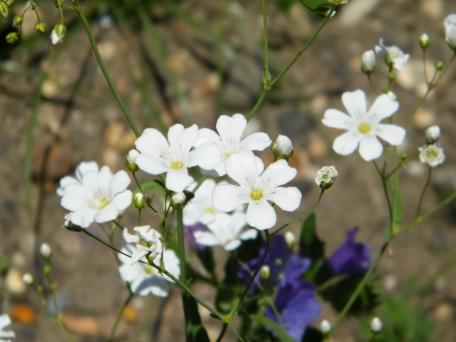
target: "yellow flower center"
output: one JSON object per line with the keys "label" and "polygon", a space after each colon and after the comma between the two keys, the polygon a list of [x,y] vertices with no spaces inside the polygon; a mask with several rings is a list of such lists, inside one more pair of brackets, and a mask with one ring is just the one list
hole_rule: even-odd
{"label": "yellow flower center", "polygon": [[204,211],[209,214],[214,214],[218,211],[213,207],[206,207]]}
{"label": "yellow flower center", "polygon": [[107,196],[101,196],[97,198],[96,198],[94,202],[94,207],[97,209],[103,209],[109,205],[111,201],[111,199]]}
{"label": "yellow flower center", "polygon": [[176,160],[175,160],[170,163],[170,168],[174,170],[178,170],[182,169],[184,165],[182,161]]}
{"label": "yellow flower center", "polygon": [[371,130],[371,125],[369,123],[365,122],[361,122],[358,126],[358,131],[362,134],[368,134]]}
{"label": "yellow flower center", "polygon": [[262,199],[263,198],[263,194],[262,190],[253,188],[250,194],[250,198],[255,201],[258,201]]}
{"label": "yellow flower center", "polygon": [[225,160],[227,159],[235,153],[235,151],[229,148],[228,148],[224,150],[223,155],[223,156]]}

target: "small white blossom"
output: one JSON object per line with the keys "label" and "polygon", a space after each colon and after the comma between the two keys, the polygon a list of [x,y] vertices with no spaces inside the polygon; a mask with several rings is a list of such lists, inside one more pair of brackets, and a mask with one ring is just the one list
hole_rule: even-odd
{"label": "small white blossom", "polygon": [[32,285],[34,281],[34,280],[33,276],[29,273],[24,273],[26,274],[23,274],[22,278],[23,282],[27,285]]}
{"label": "small white blossom", "polygon": [[403,52],[399,47],[394,45],[392,46],[386,46],[384,43],[382,38],[380,38],[379,43],[375,47],[375,52],[380,55],[384,55],[385,61],[389,67],[391,65],[395,70],[400,71],[404,65],[409,61],[410,55]]}
{"label": "small white blossom", "polygon": [[289,159],[293,152],[293,146],[292,142],[288,136],[282,135],[278,135],[278,136],[273,146],[273,152],[277,159]]}
{"label": "small white blossom", "polygon": [[40,252],[41,256],[45,258],[49,258],[51,256],[52,252],[52,250],[48,243],[42,243],[40,246]]}
{"label": "small white blossom", "polygon": [[456,49],[456,14],[451,14],[446,17],[444,21],[445,35],[446,41],[450,48],[452,49]]}
{"label": "small white blossom", "polygon": [[245,214],[238,212],[231,215],[224,213],[217,215],[216,219],[207,225],[208,231],[196,231],[194,234],[197,243],[207,246],[215,246],[219,245],[224,247],[225,250],[230,251],[238,248],[241,244],[241,240],[247,240],[256,238],[258,232],[254,229],[249,229],[242,231],[244,226],[246,225],[246,221]]}
{"label": "small white blossom", "polygon": [[204,128],[200,130],[200,137],[198,141],[198,154],[206,158],[200,158],[202,162],[200,165],[203,169],[210,170],[215,170],[221,176],[226,175],[226,163],[234,156],[242,152],[250,152],[253,156],[253,151],[262,151],[271,144],[271,140],[267,134],[262,132],[257,132],[244,137],[247,124],[246,118],[241,114],[234,114],[233,116],[221,115],[216,122],[216,132],[210,129]]}
{"label": "small white blossom", "polygon": [[426,141],[428,144],[432,144],[438,141],[441,135],[440,127],[436,125],[434,125],[429,127],[428,127],[425,132],[425,135]]}
{"label": "small white blossom", "polygon": [[161,234],[156,230],[151,228],[151,227],[147,225],[145,226],[138,226],[133,228],[135,234],[130,234],[127,228],[124,228],[123,233],[123,237],[126,242],[134,247],[134,252],[129,259],[130,263],[136,262],[143,258],[147,255],[151,255],[153,257],[161,253],[163,249],[163,246],[161,240]]}
{"label": "small white blossom", "polygon": [[84,173],[79,181],[68,185],[64,188],[61,200],[61,206],[71,212],[70,219],[72,223],[83,228],[87,228],[92,222],[101,223],[112,221],[122,214],[131,203],[132,199],[132,192],[127,190],[130,180],[126,172],[122,171],[113,174],[108,166],[104,166],[98,171],[89,171]]}
{"label": "small white blossom", "polygon": [[93,171],[98,171],[99,169],[98,164],[94,161],[88,161],[86,162],[81,162],[76,168],[75,173],[75,177],[71,176],[66,176],[61,179],[59,183],[59,187],[57,189],[57,193],[59,196],[63,196],[66,187],[73,184],[80,184],[85,173]]}
{"label": "small white blossom", "polygon": [[289,247],[290,248],[291,248],[295,245],[296,239],[296,237],[294,233],[290,231],[286,231],[284,235],[285,239],[286,242]]}
{"label": "small white blossom", "polygon": [[375,317],[371,320],[370,325],[371,331],[375,333],[379,333],[382,330],[383,326],[383,322],[377,317]]}
{"label": "small white blossom", "polygon": [[215,208],[213,201],[213,192],[217,183],[213,179],[208,179],[203,182],[195,192],[194,197],[184,208],[183,213],[183,218],[185,226],[195,224],[199,222],[206,224],[214,220],[217,215],[221,212]]}
{"label": "small white blossom", "polygon": [[349,115],[335,109],[329,109],[325,112],[322,122],[325,126],[346,130],[347,132],[337,137],[332,145],[335,152],[341,155],[348,155],[352,153],[359,147],[359,153],[364,160],[369,161],[379,158],[382,155],[383,147],[377,136],[392,145],[398,146],[403,142],[406,133],[403,128],[392,124],[384,124],[380,122],[384,119],[390,117],[399,109],[399,103],[395,101],[388,95],[379,95],[368,111],[366,97],[364,92],[360,90],[351,92],[345,92],[342,96],[342,101]]}
{"label": "small white blossom", "polygon": [[165,185],[167,189],[176,192],[181,192],[194,181],[187,169],[201,164],[201,160],[210,157],[198,153],[197,150],[192,150],[198,138],[199,131],[196,125],[186,128],[180,124],[176,124],[169,128],[166,140],[161,132],[156,129],[152,128],[145,129],[140,137],[136,140],[135,145],[140,154],[136,159],[136,163],[141,170],[152,175],[158,175],[166,173]]}
{"label": "small white blossom", "polygon": [[323,334],[328,334],[331,330],[332,327],[330,322],[327,320],[322,320],[320,324],[320,329]]}
{"label": "small white blossom", "polygon": [[376,55],[375,51],[371,50],[369,50],[364,52],[361,59],[362,63],[361,67],[363,72],[369,74],[373,72],[375,70],[376,66]]}
{"label": "small white blossom", "polygon": [[316,175],[315,178],[315,182],[320,188],[325,189],[329,188],[335,181],[338,175],[338,172],[335,166],[324,166],[318,170]]}
{"label": "small white blossom", "polygon": [[251,226],[261,230],[267,229],[273,227],[276,223],[276,213],[270,202],[274,203],[283,210],[291,212],[295,210],[299,207],[302,195],[298,188],[294,187],[283,187],[283,185],[289,182],[295,177],[297,173],[296,169],[290,167],[285,160],[281,160],[271,163],[265,171],[263,163],[258,161],[251,154],[243,153],[232,157],[227,163],[226,168],[228,176],[235,181],[238,185],[225,184],[218,184],[214,191],[214,201],[215,207],[222,211],[229,212],[242,205],[247,203],[247,223]]}
{"label": "small white blossom", "polygon": [[11,320],[8,314],[3,314],[1,315],[0,316],[0,342],[10,342],[15,338],[15,334],[13,331],[7,330],[6,329],[10,324],[11,326]]}
{"label": "small white blossom", "polygon": [[444,162],[446,157],[443,148],[438,144],[429,144],[431,145],[426,145],[419,148],[419,158],[422,163],[426,164],[431,167],[435,167],[440,165]]}
{"label": "small white blossom", "polygon": [[178,192],[174,194],[173,194],[171,198],[171,201],[173,205],[180,205],[184,204],[186,200],[186,196],[184,192]]}

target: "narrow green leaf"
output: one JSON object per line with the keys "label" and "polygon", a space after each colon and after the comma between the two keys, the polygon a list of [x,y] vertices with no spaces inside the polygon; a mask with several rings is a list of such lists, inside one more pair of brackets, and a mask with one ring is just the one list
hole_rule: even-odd
{"label": "narrow green leaf", "polygon": [[392,177],[391,177],[388,183],[389,192],[391,197],[392,214],[391,233],[393,237],[400,233],[403,220],[403,210],[400,190],[399,183],[399,174],[397,173]]}
{"label": "narrow green leaf", "polygon": [[210,342],[209,337],[201,319],[198,308],[198,304],[195,299],[185,292],[182,297],[184,309],[186,325],[186,342]]}
{"label": "narrow green leaf", "polygon": [[325,252],[324,242],[320,240],[317,234],[317,228],[316,215],[314,211],[307,216],[302,226],[299,243],[300,251],[301,256],[309,258],[313,261],[318,260],[324,258]]}
{"label": "narrow green leaf", "polygon": [[148,181],[141,183],[141,188],[144,193],[159,192],[160,192],[164,193],[166,190],[164,186],[164,184],[157,180],[152,180]]}
{"label": "narrow green leaf", "polygon": [[300,0],[300,1],[307,9],[320,15],[325,15],[329,12],[327,11],[331,9],[338,6],[335,5],[334,0]]}
{"label": "narrow green leaf", "polygon": [[267,318],[263,315],[255,315],[253,318],[255,321],[264,327],[269,330],[277,336],[279,341],[284,342],[295,342],[293,338],[291,338],[283,327],[279,324]]}

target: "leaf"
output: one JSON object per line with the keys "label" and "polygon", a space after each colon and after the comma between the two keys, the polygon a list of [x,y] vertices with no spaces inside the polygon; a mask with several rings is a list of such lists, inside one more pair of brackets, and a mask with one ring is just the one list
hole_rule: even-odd
{"label": "leaf", "polygon": [[397,172],[390,180],[388,183],[388,188],[391,198],[392,214],[391,233],[393,237],[400,233],[403,219],[403,212],[401,196],[399,184],[399,175]]}
{"label": "leaf", "polygon": [[253,318],[255,321],[276,335],[281,342],[295,342],[293,338],[291,338],[283,327],[279,324],[267,318],[263,315],[255,315]]}
{"label": "leaf", "polygon": [[157,180],[151,180],[149,181],[148,181],[141,183],[141,188],[144,193],[156,192],[160,192],[164,193],[166,192],[166,188],[165,188],[163,183]]}
{"label": "leaf", "polygon": [[210,342],[209,337],[201,319],[198,308],[198,304],[195,299],[188,294],[189,293],[184,293],[182,296],[185,316],[186,336],[186,342]]}
{"label": "leaf", "polygon": [[300,1],[307,9],[320,15],[324,15],[325,16],[328,12],[328,10],[330,10],[336,7],[338,7],[332,1],[328,0],[300,0]]}
{"label": "leaf", "polygon": [[324,258],[325,254],[325,245],[323,241],[318,237],[316,230],[316,215],[314,211],[308,215],[303,224],[301,230],[299,245],[300,255],[308,258],[314,261]]}
{"label": "leaf", "polygon": [[8,16],[8,11],[9,13],[8,6],[8,5],[2,1],[0,1],[0,14],[5,18],[9,17]]}

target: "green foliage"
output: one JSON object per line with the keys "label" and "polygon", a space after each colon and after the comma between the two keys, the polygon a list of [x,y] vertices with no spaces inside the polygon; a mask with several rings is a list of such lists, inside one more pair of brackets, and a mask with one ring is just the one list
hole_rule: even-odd
{"label": "green foliage", "polygon": [[289,336],[284,328],[279,324],[267,318],[263,315],[259,314],[261,315],[255,315],[255,316],[251,318],[256,321],[259,324],[270,331],[277,337],[279,341],[284,342],[294,342],[294,339]]}
{"label": "green foliage", "polygon": [[393,237],[400,233],[403,217],[403,213],[401,196],[399,184],[399,174],[396,172],[388,182],[388,190],[391,197],[392,216],[391,229],[391,233]]}
{"label": "green foliage", "polygon": [[316,215],[314,211],[308,215],[303,223],[301,230],[299,241],[299,252],[302,257],[308,258],[313,262],[320,260],[325,257],[325,243],[318,237],[317,232],[317,226]]}
{"label": "green foliage", "polygon": [[183,301],[185,315],[186,325],[186,342],[211,342],[208,335],[203,325],[198,309],[198,305],[195,299],[185,292],[182,297]]}

